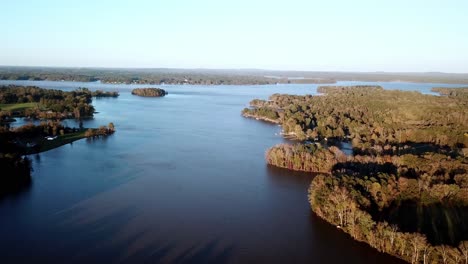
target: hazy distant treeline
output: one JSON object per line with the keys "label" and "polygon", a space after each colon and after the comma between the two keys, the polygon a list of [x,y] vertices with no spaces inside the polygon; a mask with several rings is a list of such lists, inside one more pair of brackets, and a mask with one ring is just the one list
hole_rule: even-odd
{"label": "hazy distant treeline", "polygon": [[427,73],[398,73],[376,72],[331,72],[309,71],[282,71],[247,69],[237,70],[217,69],[166,69],[162,68],[146,69],[102,68],[61,68],[39,67],[17,67],[5,66],[0,68],[0,80],[26,80],[77,81],[85,82],[100,81],[106,83],[173,84],[224,85],[233,85],[291,83],[334,83],[338,81],[399,81],[412,82],[468,84],[468,74],[442,73],[435,72]]}
{"label": "hazy distant treeline", "polygon": [[311,77],[297,78],[302,77],[294,73],[278,72],[271,72],[251,70],[203,70],[181,69],[107,69],[85,68],[50,68],[28,67],[0,67],[0,80],[31,80],[70,81],[88,82],[99,81],[104,83],[169,84],[215,85],[249,85],[299,83],[334,83],[336,80],[325,77]]}

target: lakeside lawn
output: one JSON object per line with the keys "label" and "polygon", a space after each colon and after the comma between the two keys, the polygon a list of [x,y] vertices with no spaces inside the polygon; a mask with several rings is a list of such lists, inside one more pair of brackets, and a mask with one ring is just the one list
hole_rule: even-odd
{"label": "lakeside lawn", "polygon": [[76,132],[63,135],[59,135],[56,139],[52,140],[48,140],[44,137],[38,138],[34,141],[37,144],[36,147],[28,148],[25,152],[24,154],[34,154],[47,151],[61,146],[78,140],[81,139],[86,138],[85,133],[87,132],[84,130],[82,131]]}
{"label": "lakeside lawn", "polygon": [[23,147],[23,154],[25,155],[34,154],[47,151],[81,139],[86,138],[93,138],[97,137],[106,136],[114,133],[114,128],[109,129],[105,126],[101,126],[100,128],[93,128],[85,129],[72,133],[68,133],[63,135],[59,135],[54,139],[50,140],[45,137],[40,136],[40,137],[31,138],[23,139],[21,145],[25,146],[32,143],[36,145],[29,147]]}
{"label": "lakeside lawn", "polygon": [[0,110],[9,111],[23,111],[26,109],[33,108],[39,105],[37,102],[28,102],[30,103],[26,103],[8,104],[0,104]]}

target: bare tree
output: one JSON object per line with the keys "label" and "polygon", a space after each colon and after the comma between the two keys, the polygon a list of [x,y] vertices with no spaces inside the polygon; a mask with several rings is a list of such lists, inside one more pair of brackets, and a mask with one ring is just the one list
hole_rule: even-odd
{"label": "bare tree", "polygon": [[465,260],[465,264],[468,264],[468,241],[461,241],[459,245],[459,248],[462,253],[463,256]]}
{"label": "bare tree", "polygon": [[423,236],[419,234],[415,233],[416,234],[412,234],[412,237],[410,241],[412,248],[412,263],[418,263],[419,261],[419,259],[420,251],[426,247],[426,238]]}
{"label": "bare tree", "polygon": [[425,244],[424,248],[423,249],[423,264],[425,264],[429,263],[429,257],[433,249],[430,244]]}

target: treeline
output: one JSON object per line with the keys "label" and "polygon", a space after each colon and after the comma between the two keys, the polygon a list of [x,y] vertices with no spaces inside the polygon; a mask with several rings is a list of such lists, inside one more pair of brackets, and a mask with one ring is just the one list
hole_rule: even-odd
{"label": "treeline", "polygon": [[380,87],[319,87],[319,91],[327,93],[323,96],[304,96],[273,94],[268,101],[255,99],[251,103],[252,107],[243,110],[243,116],[271,119],[282,124],[284,134],[291,135],[300,140],[334,138],[340,140],[344,139],[351,140],[354,148],[376,153],[399,151],[404,143],[418,142],[429,143],[439,146],[445,146],[462,148],[468,145],[468,135],[463,134],[468,130],[468,101],[460,97],[451,97],[424,95],[417,92],[409,92],[394,90],[384,90]]}
{"label": "treeline", "polygon": [[[119,92],[115,91],[110,91],[96,90],[91,92],[92,97],[98,97],[96,98],[105,97],[118,97],[120,95]],[[90,91],[86,88],[80,88],[83,89],[87,89],[85,90]]]}
{"label": "treeline", "polygon": [[327,149],[315,144],[296,144],[292,145],[288,144],[280,144],[267,150],[266,155],[266,163],[279,167],[300,171],[315,172],[330,173],[339,160],[343,158],[346,160],[345,154],[341,152],[338,148],[332,147]]}
{"label": "treeline", "polygon": [[118,97],[119,93],[115,91],[106,91],[100,90],[92,91],[87,88],[80,87],[75,90],[70,92],[66,92],[61,90],[47,89],[40,88],[35,86],[25,86],[9,85],[7,86],[0,86],[0,103],[3,104],[30,103],[28,102],[40,102],[41,99],[50,100],[63,100],[67,97],[85,96],[86,101],[90,102],[90,97]]}
{"label": "treeline", "polygon": [[101,137],[109,135],[114,133],[115,132],[115,128],[113,123],[112,122],[107,126],[100,126],[99,128],[95,129],[89,128],[85,133],[85,137],[90,138]]}
{"label": "treeline", "polygon": [[[362,209],[355,191],[346,187],[345,180],[335,177],[320,175],[314,178],[309,189],[309,199],[312,209],[316,214],[330,223],[338,226],[355,239],[366,243],[380,251],[386,253],[396,256],[412,263],[467,263],[468,259],[468,241],[460,241],[457,246],[452,246],[441,244],[435,246],[429,243],[424,235],[417,233],[402,232],[396,225],[391,225],[384,221],[375,221],[369,213]],[[379,183],[376,182],[370,191],[378,195]]]}
{"label": "treeline", "polygon": [[[165,84],[175,84],[180,85],[184,84],[197,85],[260,85],[282,83],[282,84],[293,83],[299,83],[303,84],[314,83],[335,83],[335,80],[326,77],[290,78],[286,76],[271,77],[267,77],[268,73],[260,71],[226,70],[203,70],[181,69],[103,69],[81,68],[59,68],[15,67],[0,67],[0,80],[32,80],[39,81],[43,80],[56,81],[70,81],[89,82],[100,81],[104,83],[146,84],[156,85]],[[294,71],[287,74],[295,75]]]}
{"label": "treeline", "polygon": [[[299,171],[318,172],[359,178],[368,177],[385,177],[385,184],[393,184],[392,192],[387,193],[381,190],[379,197],[372,206],[373,210],[381,211],[397,200],[397,202],[410,200],[425,205],[450,202],[457,205],[468,206],[468,164],[467,159],[459,156],[453,159],[450,155],[439,154],[431,152],[419,155],[407,154],[399,156],[393,155],[362,155],[348,156],[336,147],[325,148],[315,144],[281,144],[269,149],[266,153],[266,159],[267,163],[275,166]],[[354,190],[369,190],[368,185],[374,183],[364,181],[365,185],[360,188],[353,186]],[[367,192],[363,197],[371,195]]]}
{"label": "treeline", "polygon": [[357,240],[366,242],[380,251],[394,255],[413,263],[419,263],[425,259],[424,263],[460,263],[463,254],[455,245],[468,245],[468,226],[466,222],[468,218],[468,165],[465,158],[435,153],[427,153],[423,155],[406,154],[401,156],[390,155],[380,156],[363,155],[347,156],[337,148],[332,146],[327,149],[315,144],[298,144],[292,145],[282,144],[267,150],[266,160],[269,164],[294,170],[313,172],[323,172],[328,174],[315,177],[309,190],[309,199],[313,211],[332,224],[339,226]]}
{"label": "treeline", "polygon": [[85,88],[80,88],[76,90],[68,92],[50,89],[44,89],[33,86],[22,86],[11,85],[7,86],[0,86],[0,104],[39,103],[33,107],[26,107],[23,109],[15,111],[0,109],[0,121],[5,120],[14,116],[23,116],[33,118],[57,119],[74,118],[79,119],[93,116],[95,109],[91,104],[93,96],[119,96],[112,92],[92,92]]}
{"label": "treeline", "polygon": [[170,84],[200,84],[204,85],[219,84],[264,84],[287,83],[334,83],[338,81],[354,81],[385,82],[398,81],[432,83],[451,83],[468,84],[468,74],[436,73],[399,73],[377,72],[335,72],[301,71],[281,71],[250,69],[235,70],[231,69],[166,69],[162,68],[146,69],[135,69],[113,68],[104,69],[90,68],[13,67],[3,66],[0,69],[0,79],[7,80],[26,80],[79,81],[83,82],[100,81],[107,83]]}
{"label": "treeline", "polygon": [[136,95],[146,97],[160,97],[164,96],[168,94],[164,89],[156,88],[135,88],[137,89],[133,89],[131,92],[132,95]]}
{"label": "treeline", "polygon": [[437,92],[441,94],[442,95],[456,97],[464,97],[465,99],[468,98],[468,87],[450,88],[446,88],[436,87],[431,89],[432,92]]}
{"label": "treeline", "polygon": [[58,136],[58,140],[62,136],[66,136],[70,134],[83,133],[83,137],[89,137],[104,136],[112,134],[115,132],[115,127],[112,122],[107,126],[102,126],[98,128],[92,128],[86,129],[82,127],[77,128],[65,126],[59,121],[50,120],[46,121],[43,121],[36,125],[31,123],[15,128],[0,127],[0,138],[2,142],[0,152],[4,153],[27,154],[29,148],[35,148],[39,151],[41,144],[48,141],[44,137],[51,136]]}
{"label": "treeline", "polygon": [[7,138],[13,140],[17,139],[16,141],[26,138],[29,139],[37,137],[62,135],[76,132],[80,130],[80,128],[74,128],[66,127],[59,121],[51,120],[43,121],[36,125],[32,123],[26,124],[22,126],[16,128],[10,129],[6,128],[0,129],[0,137]]}

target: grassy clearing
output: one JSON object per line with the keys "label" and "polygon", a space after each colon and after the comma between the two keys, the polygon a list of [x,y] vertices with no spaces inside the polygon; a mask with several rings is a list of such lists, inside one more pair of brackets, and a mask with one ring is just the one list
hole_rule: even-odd
{"label": "grassy clearing", "polygon": [[25,109],[32,108],[38,106],[38,103],[34,102],[31,102],[29,103],[8,104],[0,104],[0,110],[9,111],[24,111]]}
{"label": "grassy clearing", "polygon": [[31,148],[27,150],[25,154],[33,154],[47,151],[61,146],[72,142],[80,139],[85,138],[85,130],[77,132],[58,136],[55,140],[48,140],[44,138],[39,138],[35,141],[37,145],[36,147]]}

